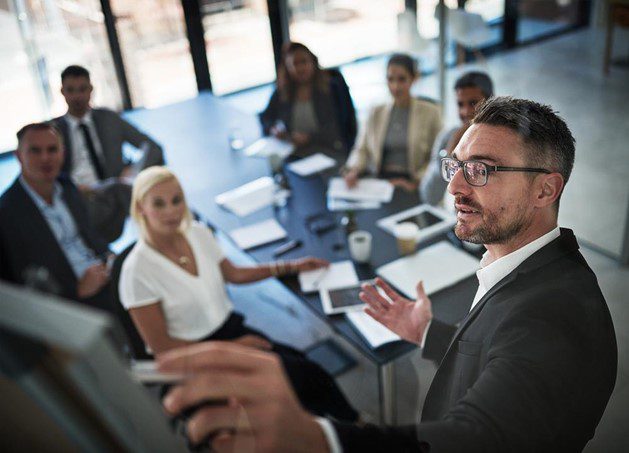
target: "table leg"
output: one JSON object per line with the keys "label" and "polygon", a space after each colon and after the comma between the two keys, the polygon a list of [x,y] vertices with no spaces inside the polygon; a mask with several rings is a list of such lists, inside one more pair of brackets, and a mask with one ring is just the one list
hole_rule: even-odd
{"label": "table leg", "polygon": [[380,408],[380,424],[392,426],[396,424],[397,408],[395,390],[395,372],[394,363],[393,361],[379,367],[379,386]]}

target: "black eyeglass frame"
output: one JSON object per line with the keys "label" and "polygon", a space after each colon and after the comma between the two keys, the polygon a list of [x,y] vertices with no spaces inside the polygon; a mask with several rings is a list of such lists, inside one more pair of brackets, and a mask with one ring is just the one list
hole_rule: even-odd
{"label": "black eyeglass frame", "polygon": [[[523,167],[493,166],[477,160],[470,160],[462,161],[449,157],[441,158],[441,170],[442,176],[446,182],[450,182],[445,176],[444,166],[446,162],[453,162],[457,163],[459,169],[462,169],[465,180],[469,184],[476,187],[482,187],[486,185],[488,181],[490,173],[503,171],[508,172],[529,172],[551,174],[552,172],[546,169],[539,168]],[[464,167],[468,163],[482,164],[485,168],[485,180],[483,184],[475,184],[470,181]],[[454,175],[452,175],[451,180]]]}

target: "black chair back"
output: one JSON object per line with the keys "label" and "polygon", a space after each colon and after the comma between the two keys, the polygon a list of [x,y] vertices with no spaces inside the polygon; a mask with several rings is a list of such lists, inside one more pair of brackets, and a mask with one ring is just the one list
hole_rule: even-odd
{"label": "black chair back", "polygon": [[113,299],[115,310],[114,314],[124,329],[130,350],[129,352],[133,359],[138,360],[150,360],[154,357],[147,353],[144,342],[136,328],[129,314],[121,303],[119,295],[118,286],[123,263],[124,261],[135,245],[135,241],[122,251],[116,258],[113,265],[111,273],[111,279]]}

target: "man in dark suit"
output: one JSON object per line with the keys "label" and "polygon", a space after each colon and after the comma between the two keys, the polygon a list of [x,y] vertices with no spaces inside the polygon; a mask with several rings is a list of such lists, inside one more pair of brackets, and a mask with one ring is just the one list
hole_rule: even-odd
{"label": "man in dark suit", "polygon": [[21,166],[21,174],[0,198],[0,278],[18,284],[37,284],[36,279],[44,273],[47,287],[61,296],[103,309],[108,309],[111,302],[108,271],[104,262],[109,252],[106,243],[96,234],[89,221],[82,196],[69,179],[59,177],[64,159],[64,153],[60,134],[51,124],[39,123],[25,126],[18,133],[18,146],[16,154]]}
{"label": "man in dark suit", "polygon": [[497,451],[581,451],[593,434],[615,385],[617,349],[611,317],[595,276],[580,253],[573,232],[557,227],[559,199],[574,162],[574,139],[566,124],[548,107],[530,101],[501,97],[485,102],[449,159],[444,159],[442,169],[457,210],[456,235],[463,240],[484,244],[487,249],[478,272],[479,286],[470,311],[457,329],[432,318],[431,306],[420,282],[416,301],[403,298],[380,280],[378,284],[389,297],[383,297],[372,287],[366,286],[361,296],[373,317],[410,342],[424,345],[424,355],[441,361],[426,398],[419,425],[403,427],[352,426],[310,416],[297,404],[275,357],[233,345],[207,344],[172,352],[160,358],[160,370],[191,373],[193,377],[167,394],[163,405],[173,414],[200,402],[231,397],[234,403],[227,406],[201,406],[188,422],[188,433],[195,442],[219,431],[212,441],[219,451],[249,442],[259,451],[291,451],[298,444],[303,451]]}
{"label": "man in dark suit", "polygon": [[[88,202],[88,213],[96,228],[108,242],[115,240],[121,233],[128,213],[131,187],[130,180],[141,169],[154,165],[164,165],[163,150],[157,143],[111,110],[91,107],[90,102],[93,89],[88,71],[80,66],[69,66],[61,74],[62,85],[61,92],[68,106],[66,115],[54,119],[53,122],[63,134],[66,154],[63,169],[77,185]],[[127,142],[143,152],[142,158],[133,165],[124,158],[122,146]]]}

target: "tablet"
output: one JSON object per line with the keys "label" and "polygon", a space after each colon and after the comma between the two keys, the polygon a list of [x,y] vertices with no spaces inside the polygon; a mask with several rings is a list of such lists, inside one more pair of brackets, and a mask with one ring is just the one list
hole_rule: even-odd
{"label": "tablet", "polygon": [[368,280],[366,281],[361,281],[354,285],[346,287],[332,289],[322,288],[319,292],[324,312],[327,314],[338,314],[352,311],[361,310],[367,305],[359,299],[359,294],[362,290],[361,285],[365,283],[373,284],[373,280]]}
{"label": "tablet", "polygon": [[419,228],[418,235],[416,239],[417,242],[429,239],[454,227],[456,223],[456,218],[448,212],[430,205],[423,204],[377,221],[377,225],[391,234],[394,234],[394,229],[397,224],[405,222],[410,222],[416,224]]}

